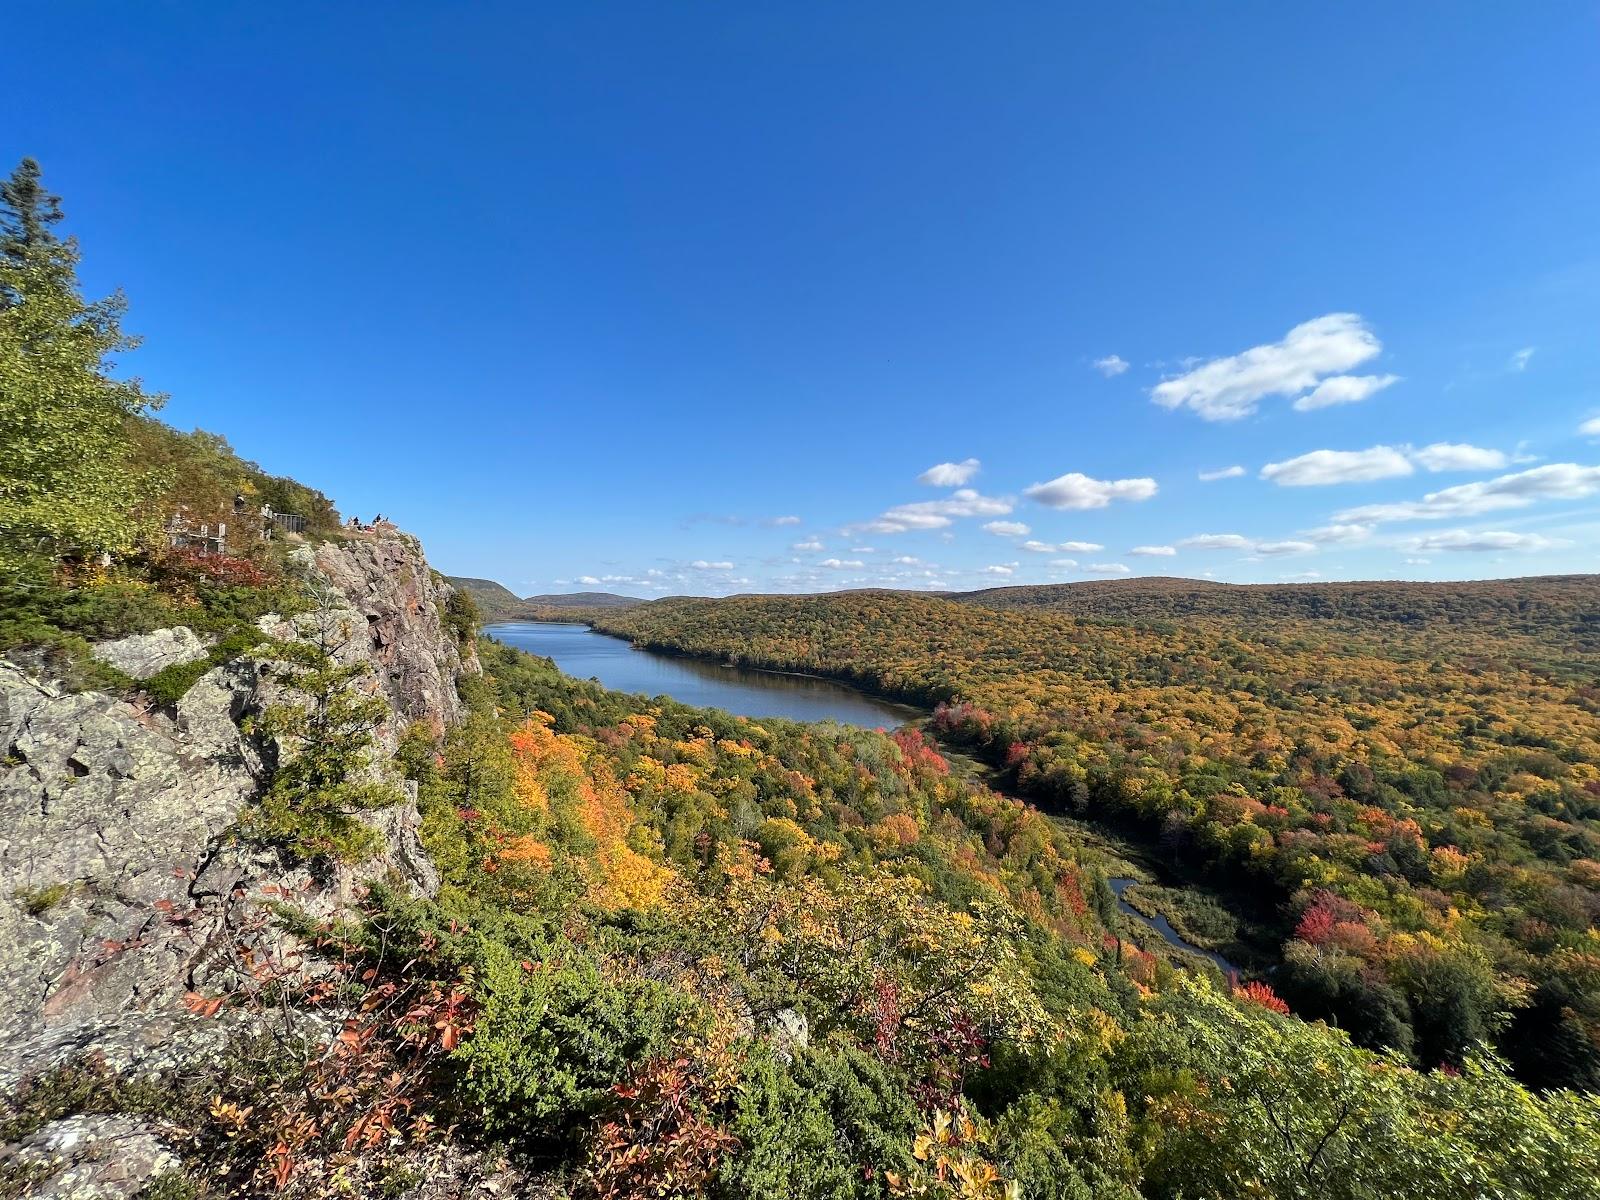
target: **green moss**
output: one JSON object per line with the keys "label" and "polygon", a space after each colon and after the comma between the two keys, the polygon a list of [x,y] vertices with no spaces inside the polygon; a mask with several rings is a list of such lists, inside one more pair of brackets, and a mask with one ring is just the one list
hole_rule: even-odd
{"label": "green moss", "polygon": [[155,1179],[138,1194],[138,1200],[201,1200],[207,1194],[205,1189],[180,1170],[170,1170]]}
{"label": "green moss", "polygon": [[20,890],[14,893],[15,898],[19,900],[29,915],[37,917],[47,912],[65,899],[72,892],[74,884],[67,882],[61,882],[48,886],[31,890]]}
{"label": "green moss", "polygon": [[0,1100],[0,1144],[17,1142],[55,1121],[75,1115],[121,1113],[160,1115],[171,1118],[176,1108],[174,1090],[165,1079],[151,1078],[132,1080],[118,1077],[100,1064],[78,1060],[24,1082],[11,1096]]}
{"label": "green moss", "polygon": [[163,705],[176,704],[213,665],[210,658],[206,657],[190,662],[170,665],[149,678],[143,683],[143,688],[154,700]]}

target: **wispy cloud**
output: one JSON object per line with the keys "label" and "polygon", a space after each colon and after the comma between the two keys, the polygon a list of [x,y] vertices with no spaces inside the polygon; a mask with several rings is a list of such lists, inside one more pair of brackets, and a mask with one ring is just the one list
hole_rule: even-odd
{"label": "wispy cloud", "polygon": [[1199,472],[1198,479],[1202,482],[1210,482],[1240,477],[1246,474],[1246,469],[1241,465],[1233,465],[1221,469]]}
{"label": "wispy cloud", "polygon": [[968,458],[958,463],[950,462],[941,463],[929,468],[918,476],[918,482],[927,486],[944,487],[958,487],[967,483],[977,475],[981,467],[980,461],[975,458]]}
{"label": "wispy cloud", "polygon": [[1158,490],[1155,480],[1148,478],[1134,478],[1112,481],[1098,480],[1077,472],[1071,472],[1044,483],[1035,484],[1025,489],[1024,495],[1051,508],[1080,510],[1104,508],[1114,501],[1144,501],[1154,496]]}
{"label": "wispy cloud", "polygon": [[1306,539],[1315,543],[1329,545],[1352,544],[1362,541],[1371,536],[1372,529],[1370,525],[1354,523],[1328,525],[1305,531],[1304,535]]}
{"label": "wispy cloud", "polygon": [[825,548],[823,543],[818,539],[814,537],[793,544],[792,549],[798,552],[810,553],[819,552]]}
{"label": "wispy cloud", "polygon": [[1518,350],[1511,355],[1509,367],[1515,371],[1520,372],[1526,370],[1531,359],[1536,352],[1536,347],[1529,346]]}
{"label": "wispy cloud", "polygon": [[846,528],[846,533],[871,533],[892,534],[918,530],[933,530],[948,527],[954,519],[984,516],[1002,516],[1010,513],[1015,505],[1010,499],[983,496],[974,490],[962,488],[943,499],[903,504],[890,509],[876,518]]}
{"label": "wispy cloud", "polygon": [[1097,370],[1108,378],[1116,377],[1126,372],[1129,368],[1130,364],[1118,355],[1112,354],[1095,360],[1092,365]]}
{"label": "wispy cloud", "polygon": [[1600,468],[1566,463],[1546,465],[1484,481],[1459,485],[1429,494],[1416,501],[1359,506],[1335,513],[1335,521],[1362,523],[1471,517],[1493,511],[1526,507],[1542,500],[1584,498],[1600,490]]}
{"label": "wispy cloud", "polygon": [[734,563],[730,561],[717,561],[695,560],[690,563],[691,568],[700,571],[728,571],[734,569]]}
{"label": "wispy cloud", "polygon": [[1410,539],[1406,546],[1415,553],[1450,552],[1491,552],[1504,551],[1529,552],[1560,547],[1569,543],[1537,534],[1506,531],[1472,531],[1458,529],[1451,531]]}
{"label": "wispy cloud", "polygon": [[1267,464],[1261,471],[1261,478],[1285,486],[1318,486],[1364,482],[1411,475],[1418,466],[1430,472],[1492,470],[1504,468],[1511,460],[1504,452],[1465,444],[1439,442],[1421,448],[1382,445],[1359,451],[1316,450],[1283,462]]}
{"label": "wispy cloud", "polygon": [[1600,437],[1600,416],[1589,419],[1580,424],[1578,428],[1578,432],[1580,436],[1587,436]]}
{"label": "wispy cloud", "polygon": [[783,527],[796,526],[802,523],[802,519],[796,515],[781,515],[763,519],[763,525],[770,527]]}
{"label": "wispy cloud", "polygon": [[863,561],[855,560],[842,560],[835,558],[823,559],[817,563],[818,567],[831,570],[852,569],[862,569],[865,565]]}
{"label": "wispy cloud", "polygon": [[1170,409],[1187,407],[1208,421],[1238,420],[1255,412],[1262,400],[1270,396],[1299,396],[1312,390],[1330,376],[1339,376],[1379,355],[1383,346],[1357,313],[1332,313],[1295,326],[1280,342],[1259,345],[1235,355],[1213,359],[1174,378],[1159,383],[1150,391],[1153,402]]}
{"label": "wispy cloud", "polygon": [[1027,535],[1032,530],[1027,524],[1017,521],[991,521],[986,523],[981,527],[984,531],[997,536],[1014,537]]}
{"label": "wispy cloud", "polygon": [[1088,553],[1105,549],[1102,544],[1083,541],[1066,541],[1058,543],[1047,543],[1035,540],[1022,542],[1020,548],[1033,553]]}
{"label": "wispy cloud", "polygon": [[1127,552],[1132,556],[1149,557],[1169,557],[1177,555],[1177,548],[1167,545],[1142,545],[1133,548]]}
{"label": "wispy cloud", "polygon": [[1309,411],[1334,406],[1360,402],[1399,381],[1401,377],[1391,374],[1362,376],[1336,376],[1326,379],[1310,392],[1295,400],[1293,407],[1296,411]]}
{"label": "wispy cloud", "polygon": [[1284,486],[1315,486],[1372,481],[1410,475],[1414,470],[1413,463],[1400,451],[1390,446],[1377,446],[1361,451],[1316,450],[1285,461],[1267,464],[1260,473],[1262,479]]}
{"label": "wispy cloud", "polygon": [[1106,575],[1126,575],[1130,573],[1130,568],[1125,564],[1118,562],[1111,563],[1095,563],[1085,565],[1082,569],[1088,572]]}
{"label": "wispy cloud", "polygon": [[1503,451],[1478,447],[1467,444],[1440,442],[1407,452],[1414,462],[1431,472],[1495,470],[1503,469],[1511,460]]}
{"label": "wispy cloud", "polygon": [[1318,546],[1310,541],[1294,539],[1271,541],[1253,539],[1237,533],[1213,534],[1209,533],[1192,536],[1178,541],[1178,546],[1190,549],[1213,551],[1241,551],[1264,557],[1272,557],[1315,552]]}
{"label": "wispy cloud", "polygon": [[1251,539],[1235,533],[1218,534],[1206,533],[1192,536],[1181,540],[1178,545],[1187,548],[1202,550],[1249,550],[1254,546]]}

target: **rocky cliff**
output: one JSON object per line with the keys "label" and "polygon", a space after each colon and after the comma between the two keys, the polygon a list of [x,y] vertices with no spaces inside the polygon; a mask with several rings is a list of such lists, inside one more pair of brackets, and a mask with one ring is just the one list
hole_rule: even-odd
{"label": "rocky cliff", "polygon": [[[227,990],[241,935],[284,938],[264,916],[268,898],[289,894],[311,912],[332,913],[348,902],[361,880],[384,875],[423,895],[437,887],[433,868],[417,839],[416,791],[404,787],[391,760],[405,725],[422,720],[438,731],[462,717],[456,681],[478,665],[440,620],[451,589],[430,571],[416,539],[397,533],[296,547],[290,559],[314,601],[309,613],[260,621],[262,632],[276,639],[317,641],[343,663],[365,666],[358,685],[384,698],[387,715],[377,728],[374,771],[395,783],[405,802],[363,815],[381,834],[383,851],[371,862],[317,872],[229,835],[266,783],[276,748],[249,732],[251,719],[285,698],[270,660],[245,657],[209,669],[173,706],[98,692],[75,693],[0,659],[0,1047],[0,1089],[89,1054],[118,1071],[152,1072],[214,1049],[223,1023],[194,1016],[184,1006],[186,992]],[[96,655],[136,678],[205,654],[205,644],[189,630],[167,630],[97,647]],[[138,1179],[125,1190],[56,1190],[47,1194],[134,1194]],[[32,1139],[45,1147],[62,1142],[46,1129]],[[77,1167],[67,1153],[59,1164],[65,1181]]]}

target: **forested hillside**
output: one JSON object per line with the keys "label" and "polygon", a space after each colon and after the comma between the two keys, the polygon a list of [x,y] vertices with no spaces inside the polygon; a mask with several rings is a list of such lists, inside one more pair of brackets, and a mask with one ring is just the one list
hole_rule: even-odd
{"label": "forested hillside", "polygon": [[938,706],[933,725],[944,737],[980,748],[1043,805],[1130,822],[1164,853],[1239,888],[1269,888],[1281,906],[1283,954],[1274,985],[1300,1014],[1337,1020],[1363,1045],[1392,1048],[1423,1065],[1459,1064],[1475,1040],[1498,1044],[1532,1083],[1600,1087],[1600,690],[1593,621],[1600,604],[1595,576],[1473,585],[1320,585],[1290,588],[1221,588],[1168,581],[990,592],[948,601],[895,593],[668,601],[602,619],[599,626],[651,645],[845,677],[898,697]]}
{"label": "forested hillside", "polygon": [[[1104,853],[1030,805],[976,782],[919,730],[875,731],[744,718],[611,691],[477,636],[476,606],[430,571],[417,540],[392,528],[344,529],[320,491],[268,475],[208,434],[181,435],[147,421],[152,399],[118,375],[121,301],[86,301],[36,164],[25,162],[0,191],[0,926],[0,964],[22,1023],[0,1054],[0,1196],[238,1197],[937,1198],[944,1200],[1595,1197],[1600,1101],[1585,1091],[1525,1087],[1487,1047],[1512,1013],[1522,1033],[1502,1045],[1538,1084],[1592,1081],[1596,693],[1554,634],[1546,672],[1519,667],[1498,644],[1409,664],[1305,628],[1153,627],[899,596],[663,603],[607,616],[645,638],[857,676],[905,695],[943,700],[937,730],[997,756],[1040,798],[1136,817],[1215,870],[1282,889],[1298,923],[1283,969],[1269,979],[1234,979],[1151,952],[1115,907]],[[180,506],[207,524],[261,497],[305,528],[199,546],[170,545],[162,524]]]}

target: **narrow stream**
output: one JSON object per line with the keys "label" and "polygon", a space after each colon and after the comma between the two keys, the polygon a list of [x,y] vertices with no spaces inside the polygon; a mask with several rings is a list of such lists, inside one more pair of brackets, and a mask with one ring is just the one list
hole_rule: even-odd
{"label": "narrow stream", "polygon": [[1226,976],[1243,974],[1237,966],[1219,954],[1189,942],[1177,933],[1165,916],[1158,914],[1152,918],[1140,912],[1123,898],[1123,891],[1139,881],[1126,877],[1112,877],[1108,882],[1116,898],[1119,911],[1153,929],[1170,944],[1191,954],[1205,958],[1217,966]]}

